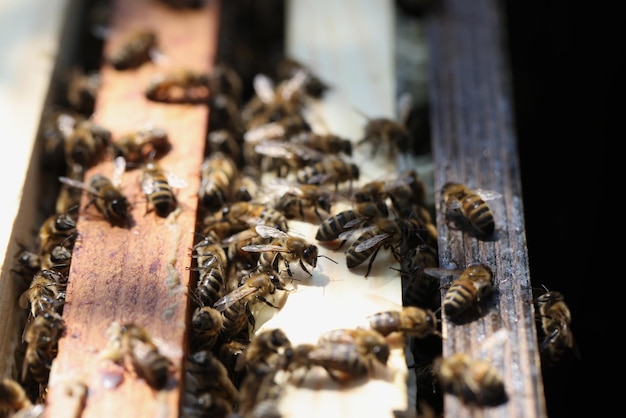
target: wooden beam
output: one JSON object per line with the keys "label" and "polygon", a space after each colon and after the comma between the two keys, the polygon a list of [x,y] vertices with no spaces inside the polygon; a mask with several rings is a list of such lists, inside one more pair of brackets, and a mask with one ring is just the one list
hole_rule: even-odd
{"label": "wooden beam", "polygon": [[[455,396],[445,396],[445,413],[447,417],[473,416],[498,417],[523,416],[546,416],[546,410],[540,366],[525,233],[520,175],[512,107],[511,76],[502,25],[503,18],[498,1],[484,0],[469,3],[462,0],[445,1],[426,18],[430,68],[429,83],[435,187],[437,191],[437,224],[439,232],[439,251],[441,268],[462,268],[471,262],[483,262],[491,267],[495,275],[496,292],[485,316],[462,326],[443,318],[444,345],[443,350],[444,357],[459,352],[465,352],[474,357],[484,357],[493,363],[504,379],[509,401],[494,408],[473,408],[465,406]],[[480,240],[447,226],[439,191],[447,181],[466,183],[471,188],[493,190],[501,194],[502,198],[489,201],[497,221],[497,232],[494,240]],[[483,343],[500,330],[508,335],[506,339],[488,349]]]}
{"label": "wooden beam", "polygon": [[[111,31],[104,47],[104,57],[108,55],[136,30],[147,29],[155,32],[163,58],[133,70],[119,71],[104,63],[101,68],[102,86],[97,99],[93,120],[112,131],[114,140],[123,134],[150,125],[162,127],[168,133],[173,149],[159,161],[163,168],[187,180],[188,186],[177,191],[179,209],[163,219],[153,212],[147,213],[138,170],[127,171],[123,176],[122,190],[133,205],[130,227],[113,227],[93,207],[85,209],[88,196],[84,196],[77,225],[79,237],[75,246],[63,315],[67,325],[66,335],[59,341],[59,351],[50,374],[47,417],[73,416],[67,405],[69,395],[65,389],[67,381],[79,381],[88,387],[88,396],[81,417],[178,417],[183,355],[186,350],[186,327],[188,315],[187,289],[194,236],[200,168],[205,147],[208,105],[155,103],[145,99],[144,91],[153,74],[178,69],[186,69],[209,73],[212,67],[216,51],[220,2],[212,1],[201,9],[178,10],[148,0],[128,1],[114,1]],[[116,388],[106,388],[105,368],[101,355],[108,345],[106,331],[114,321],[135,323],[146,328],[163,355],[170,359],[174,368],[173,383],[157,393],[142,380],[125,373],[123,382]],[[109,159],[87,171],[86,179],[97,172],[112,177],[113,164]]]}

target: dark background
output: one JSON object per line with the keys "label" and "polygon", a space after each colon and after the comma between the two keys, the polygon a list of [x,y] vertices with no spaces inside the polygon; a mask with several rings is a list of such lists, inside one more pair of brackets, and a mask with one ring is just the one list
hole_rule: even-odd
{"label": "dark background", "polygon": [[[617,134],[609,127],[621,119],[616,110],[624,107],[617,92],[618,60],[624,53],[622,30],[616,20],[618,12],[588,2],[585,6],[563,1],[505,1],[514,97],[515,116],[521,168],[525,221],[532,286],[544,286],[563,293],[572,313],[572,329],[579,345],[581,357],[566,356],[554,367],[544,367],[543,374],[548,414],[551,418],[573,416],[592,406],[597,414],[611,404],[612,398],[605,392],[611,385],[600,377],[617,369],[616,359],[608,348],[622,326],[607,329],[613,319],[608,312],[608,305],[620,301],[613,279],[603,273],[608,265],[622,266],[611,260],[609,243],[603,240],[619,219],[619,192],[608,189],[608,172],[614,172],[607,158],[609,151],[617,155]],[[617,233],[611,242],[622,239]]]}

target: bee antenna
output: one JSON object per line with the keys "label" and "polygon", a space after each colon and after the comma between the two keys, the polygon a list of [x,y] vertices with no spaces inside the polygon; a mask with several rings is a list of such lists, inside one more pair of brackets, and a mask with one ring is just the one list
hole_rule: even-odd
{"label": "bee antenna", "polygon": [[333,263],[338,264],[338,262],[334,260],[327,256],[323,255],[318,255],[317,258],[321,258],[322,257],[328,259],[333,262]]}

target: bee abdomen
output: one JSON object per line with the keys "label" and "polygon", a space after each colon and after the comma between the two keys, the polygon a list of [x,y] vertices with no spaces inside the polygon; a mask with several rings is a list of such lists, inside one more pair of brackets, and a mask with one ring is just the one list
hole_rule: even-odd
{"label": "bee abdomen", "polygon": [[474,226],[481,234],[486,235],[492,234],[495,229],[495,223],[492,212],[486,202],[476,195],[468,196],[463,202],[464,207],[466,207],[469,218]]}
{"label": "bee abdomen", "polygon": [[328,219],[327,221],[322,223],[318,229],[316,234],[315,239],[319,241],[330,241],[334,240],[338,238],[340,234],[344,232],[344,227],[347,223],[356,218],[353,211],[346,211]]}
{"label": "bee abdomen", "polygon": [[452,285],[446,294],[444,299],[443,306],[445,314],[452,317],[457,315],[467,309],[475,293],[474,288],[472,283],[460,283],[460,282]]}

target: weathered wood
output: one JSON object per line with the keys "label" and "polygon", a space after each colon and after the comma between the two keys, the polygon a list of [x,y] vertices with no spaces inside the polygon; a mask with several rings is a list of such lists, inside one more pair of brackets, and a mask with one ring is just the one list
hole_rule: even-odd
{"label": "weathered wood", "polygon": [[[437,222],[439,233],[440,265],[446,268],[462,268],[471,262],[485,262],[495,273],[496,293],[485,316],[468,324],[457,325],[443,318],[444,356],[459,352],[488,358],[503,375],[509,402],[493,408],[472,408],[463,406],[455,396],[445,396],[445,414],[450,417],[467,416],[503,417],[520,416],[546,416],[533,306],[524,225],[520,171],[513,123],[510,70],[504,45],[501,10],[496,0],[472,2],[453,0],[442,2],[442,7],[427,17],[428,46],[430,55],[429,100],[431,107],[431,116],[435,187],[438,192],[447,181],[465,182],[469,187],[498,191],[503,198],[488,201],[496,217],[497,232],[494,240],[482,241],[448,227],[437,192]],[[507,338],[492,347],[481,350],[481,345],[499,330],[506,330]]]}
{"label": "weathered wood", "polygon": [[[206,105],[169,104],[150,102],[143,95],[152,75],[174,69],[187,69],[209,72],[213,64],[217,42],[217,32],[220,3],[214,1],[199,10],[175,10],[148,0],[128,2],[114,1],[111,31],[103,48],[105,57],[134,31],[140,28],[152,29],[156,34],[163,59],[155,63],[147,63],[134,70],[118,71],[108,65],[101,66],[102,86],[97,99],[94,120],[112,131],[114,138],[150,124],[164,128],[168,133],[173,149],[159,161],[163,168],[186,180],[189,186],[177,190],[179,209],[165,218],[159,218],[154,212],[146,213],[145,198],[141,190],[138,170],[126,171],[121,188],[133,205],[131,213],[132,221],[128,228],[111,226],[93,206],[85,210],[88,196],[84,196],[77,225],[79,237],[75,246],[63,315],[67,325],[66,335],[59,341],[59,352],[50,374],[47,417],[74,416],[63,405],[67,403],[66,380],[80,381],[88,387],[89,393],[82,417],[126,416],[131,417],[178,417],[179,394],[183,359],[186,348],[186,326],[188,314],[187,288],[194,236],[200,168],[205,144],[208,109]],[[157,393],[142,380],[125,372],[122,384],[114,389],[105,389],[104,364],[101,354],[108,344],[106,332],[113,321],[135,323],[146,328],[162,353],[170,359],[174,367],[173,383]],[[113,163],[109,160],[95,166],[86,173],[86,179],[97,172],[112,177]]]}

